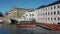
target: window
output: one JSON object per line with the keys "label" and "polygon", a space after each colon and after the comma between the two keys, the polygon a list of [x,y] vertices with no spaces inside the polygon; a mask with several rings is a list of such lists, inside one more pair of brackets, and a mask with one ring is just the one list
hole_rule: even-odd
{"label": "window", "polygon": [[31,14],[30,15],[31,17]]}
{"label": "window", "polygon": [[51,19],[52,21],[52,18]]}
{"label": "window", "polygon": [[54,11],[54,16],[56,13],[56,11]]}
{"label": "window", "polygon": [[60,22],[56,23],[59,25],[60,25]]}
{"label": "window", "polygon": [[47,21],[47,18],[46,19]]}
{"label": "window", "polygon": [[57,14],[59,14],[59,11],[57,11]]}
{"label": "window", "polygon": [[44,13],[43,14],[44,16]]}
{"label": "window", "polygon": [[47,13],[46,14],[47,16]]}
{"label": "window", "polygon": [[52,16],[52,11],[51,14]]}
{"label": "window", "polygon": [[52,6],[51,9],[52,11]]}
{"label": "window", "polygon": [[27,13],[26,16],[28,16]]}
{"label": "window", "polygon": [[47,8],[46,9],[47,11]]}
{"label": "window", "polygon": [[49,16],[49,11],[48,14]]}
{"label": "window", "polygon": [[60,20],[60,18],[57,19]]}
{"label": "window", "polygon": [[54,10],[56,7],[57,6],[54,6]]}
{"label": "window", "polygon": [[48,20],[50,19],[49,17]]}
{"label": "window", "polygon": [[57,8],[59,8],[60,6],[58,4]]}
{"label": "window", "polygon": [[56,20],[56,18],[53,19]]}
{"label": "window", "polygon": [[31,15],[34,16],[34,14]]}

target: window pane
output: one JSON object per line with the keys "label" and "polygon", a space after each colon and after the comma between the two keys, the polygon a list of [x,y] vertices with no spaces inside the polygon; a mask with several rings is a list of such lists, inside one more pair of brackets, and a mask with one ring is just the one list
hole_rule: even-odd
{"label": "window pane", "polygon": [[56,20],[56,18],[53,19]]}
{"label": "window pane", "polygon": [[60,18],[57,19],[60,20]]}
{"label": "window pane", "polygon": [[34,14],[31,15],[34,16]]}
{"label": "window pane", "polygon": [[27,13],[26,16],[28,16]]}
{"label": "window pane", "polygon": [[46,14],[47,16],[47,13]]}
{"label": "window pane", "polygon": [[49,16],[49,11],[48,14]]}
{"label": "window pane", "polygon": [[30,15],[31,17],[31,14]]}
{"label": "window pane", "polygon": [[52,18],[51,19],[52,21]]}
{"label": "window pane", "polygon": [[57,11],[57,14],[59,14],[59,11]]}
{"label": "window pane", "polygon": [[46,9],[47,11],[47,8]]}
{"label": "window pane", "polygon": [[59,8],[59,5],[56,7]]}
{"label": "window pane", "polygon": [[54,16],[56,13],[56,11],[54,11]]}
{"label": "window pane", "polygon": [[56,7],[57,6],[54,6],[54,10]]}
{"label": "window pane", "polygon": [[44,16],[44,13],[43,14]]}
{"label": "window pane", "polygon": [[52,16],[52,11],[51,14]]}
{"label": "window pane", "polygon": [[49,17],[48,20],[50,19]]}
{"label": "window pane", "polygon": [[52,10],[52,7],[51,8]]}

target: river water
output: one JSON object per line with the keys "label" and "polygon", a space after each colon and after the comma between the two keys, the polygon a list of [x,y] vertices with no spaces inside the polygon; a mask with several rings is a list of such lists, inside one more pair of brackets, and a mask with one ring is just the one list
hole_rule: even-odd
{"label": "river water", "polygon": [[27,28],[19,27],[15,25],[5,24],[0,24],[0,34],[60,34],[60,30],[58,31],[50,31],[40,27],[32,28]]}

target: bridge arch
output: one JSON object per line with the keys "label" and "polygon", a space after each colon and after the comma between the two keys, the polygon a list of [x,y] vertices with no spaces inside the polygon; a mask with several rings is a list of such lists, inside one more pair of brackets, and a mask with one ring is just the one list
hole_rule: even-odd
{"label": "bridge arch", "polygon": [[17,24],[18,22],[18,21],[14,19],[9,19],[11,20],[11,24]]}

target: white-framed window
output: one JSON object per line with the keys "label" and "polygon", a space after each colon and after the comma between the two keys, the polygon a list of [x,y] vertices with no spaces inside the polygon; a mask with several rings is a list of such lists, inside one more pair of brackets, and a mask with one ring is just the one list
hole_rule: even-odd
{"label": "white-framed window", "polygon": [[30,16],[32,15],[30,14],[29,14]]}
{"label": "white-framed window", "polygon": [[56,9],[56,6],[54,6],[54,9]]}
{"label": "white-framed window", "polygon": [[56,18],[53,19],[56,20]]}
{"label": "white-framed window", "polygon": [[57,11],[58,16],[60,13],[60,11]]}
{"label": "white-framed window", "polygon": [[28,14],[25,15],[28,16]]}
{"label": "white-framed window", "polygon": [[43,14],[44,16],[44,13]]}
{"label": "white-framed window", "polygon": [[48,11],[48,16],[50,14]]}
{"label": "white-framed window", "polygon": [[50,20],[50,18],[47,19]]}
{"label": "white-framed window", "polygon": [[47,8],[46,9],[47,11]]}
{"label": "white-framed window", "polygon": [[60,20],[59,16],[58,19],[59,20]]}
{"label": "white-framed window", "polygon": [[34,16],[34,14],[31,15]]}
{"label": "white-framed window", "polygon": [[51,16],[53,14],[51,11]]}
{"label": "white-framed window", "polygon": [[52,16],[51,19],[52,21]]}
{"label": "white-framed window", "polygon": [[57,5],[57,8],[60,8],[60,5]]}
{"label": "white-framed window", "polygon": [[47,16],[47,13],[46,14]]}
{"label": "white-framed window", "polygon": [[54,7],[51,7],[51,11],[53,8]]}
{"label": "white-framed window", "polygon": [[56,11],[54,11],[54,15],[56,15]]}
{"label": "white-framed window", "polygon": [[47,21],[47,18],[46,19]]}

